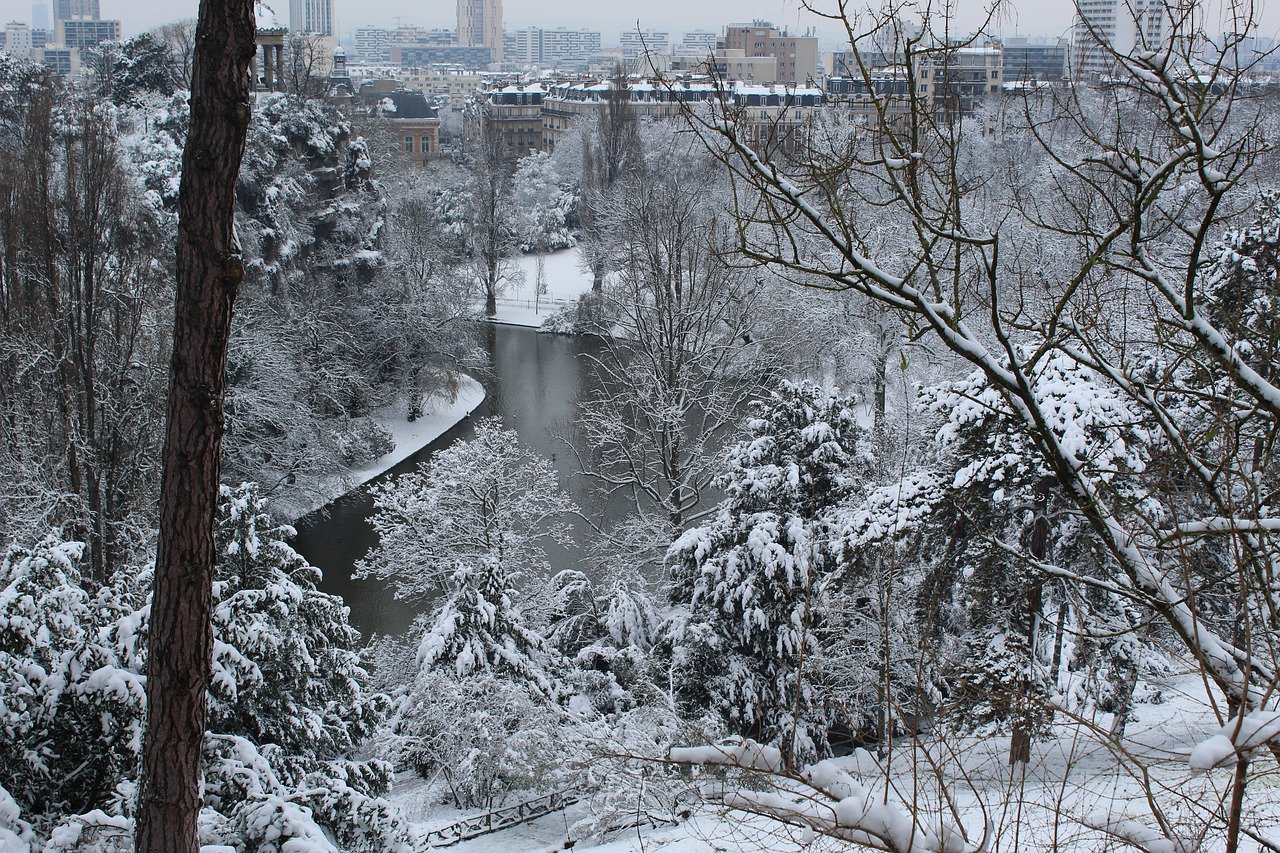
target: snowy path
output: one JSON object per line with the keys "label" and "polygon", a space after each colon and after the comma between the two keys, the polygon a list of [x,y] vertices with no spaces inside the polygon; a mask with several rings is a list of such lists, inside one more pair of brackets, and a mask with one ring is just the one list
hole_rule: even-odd
{"label": "snowy path", "polygon": [[403,401],[374,411],[373,416],[381,426],[390,433],[395,442],[393,450],[363,466],[330,478],[308,502],[300,507],[290,509],[289,516],[296,519],[322,507],[339,497],[370,481],[428,445],[476,410],[485,399],[486,393],[480,381],[463,374],[459,379],[459,388],[456,398],[450,401],[446,395],[436,395],[424,401],[423,416],[410,423],[406,418]]}
{"label": "snowy path", "polygon": [[[1060,718],[1051,736],[1037,739],[1029,766],[1010,768],[1007,762],[1008,738],[937,732],[917,742],[899,741],[887,774],[893,790],[892,801],[911,796],[926,811],[948,810],[924,753],[928,750],[942,773],[950,801],[974,840],[983,837],[985,821],[991,820],[990,850],[996,853],[1049,850],[1076,853],[1133,849],[1089,827],[1120,820],[1133,821],[1133,826],[1154,826],[1146,794],[1131,765],[1118,761],[1111,742]],[[1199,673],[1186,670],[1147,681],[1128,727],[1124,746],[1142,759],[1175,837],[1191,840],[1202,825],[1202,805],[1218,802],[1230,784],[1231,768],[1198,775],[1187,764],[1189,749],[1219,727]],[[605,837],[580,839],[572,849],[614,853],[746,853],[750,851],[831,851],[849,848],[830,840],[811,840],[806,833],[765,819],[707,805],[692,819],[678,826],[624,830]],[[588,814],[590,802],[586,801],[521,826],[448,847],[457,853],[563,852],[573,824]],[[1260,753],[1254,760],[1261,769],[1245,804],[1253,825],[1280,837],[1280,770],[1269,756]],[[430,825],[456,819],[457,811],[431,804],[424,784],[409,780],[392,795],[414,820]],[[869,754],[860,752],[835,760],[863,783],[882,791],[887,770]],[[1260,848],[1250,841],[1241,848],[1251,853]],[[1097,720],[1105,727],[1110,719],[1104,715]],[[1151,850],[1176,848],[1156,845]]]}

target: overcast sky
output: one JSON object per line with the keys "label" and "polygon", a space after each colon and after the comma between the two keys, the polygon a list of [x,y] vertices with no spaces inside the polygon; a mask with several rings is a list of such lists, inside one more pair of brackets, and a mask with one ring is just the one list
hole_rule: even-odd
{"label": "overcast sky", "polygon": [[[605,45],[616,44],[618,33],[639,21],[642,27],[670,30],[674,35],[692,29],[718,30],[723,24],[761,18],[796,30],[817,25],[825,43],[834,43],[839,31],[823,25],[818,18],[799,12],[795,0],[635,0],[631,2],[592,0],[505,0],[505,22],[508,29],[531,25],[600,29]],[[457,21],[455,0],[334,0],[339,35],[347,35],[363,24],[393,26],[398,15],[403,23],[435,27],[453,27]],[[1074,7],[1071,0],[1013,0],[997,28],[1004,34],[1067,35]],[[121,18],[126,36],[177,19],[194,16],[198,0],[101,0],[103,18]],[[959,26],[969,29],[977,25],[983,4],[982,0],[957,0]],[[0,0],[0,15],[5,20],[30,21],[30,0]],[[1275,32],[1280,9],[1264,12],[1264,30]],[[276,0],[271,4],[283,23],[288,18],[288,0]]]}

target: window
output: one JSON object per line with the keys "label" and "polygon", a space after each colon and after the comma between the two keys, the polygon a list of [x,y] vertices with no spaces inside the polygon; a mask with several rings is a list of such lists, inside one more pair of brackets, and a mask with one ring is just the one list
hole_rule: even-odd
{"label": "window", "polygon": [[413,153],[414,149],[414,139],[411,135],[405,137],[405,149],[407,153]]}
{"label": "window", "polygon": [[420,144],[420,152],[424,154],[430,153],[431,146],[430,143],[430,137],[425,134],[421,135],[419,140]]}

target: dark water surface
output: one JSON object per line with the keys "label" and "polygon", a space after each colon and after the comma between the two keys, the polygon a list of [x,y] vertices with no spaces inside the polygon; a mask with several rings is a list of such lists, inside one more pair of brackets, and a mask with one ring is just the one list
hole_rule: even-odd
{"label": "dark water surface", "polygon": [[[475,419],[497,415],[530,447],[553,461],[563,483],[578,502],[583,514],[601,523],[619,519],[621,511],[592,495],[585,480],[574,473],[573,455],[552,433],[572,435],[583,399],[600,381],[589,356],[599,354],[601,347],[595,338],[539,334],[531,328],[491,325],[483,331],[490,364],[486,375],[479,376],[487,393],[486,399],[473,415],[372,482],[376,483],[413,470],[437,450],[473,436]],[[419,608],[396,599],[383,580],[355,580],[350,576],[356,563],[378,540],[367,518],[374,509],[367,485],[300,520],[293,546],[323,573],[322,590],[342,596],[351,610],[351,623],[364,634],[401,632],[408,627]],[[574,525],[576,547],[566,549],[551,545],[547,548],[553,569],[581,567],[580,552],[588,537],[589,526],[578,520]]]}

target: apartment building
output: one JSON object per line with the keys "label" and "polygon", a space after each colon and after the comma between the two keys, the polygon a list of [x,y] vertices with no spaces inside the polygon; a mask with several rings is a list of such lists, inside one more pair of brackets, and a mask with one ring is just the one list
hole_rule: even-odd
{"label": "apartment building", "polygon": [[924,96],[937,116],[955,118],[971,115],[987,98],[1002,93],[1004,79],[1002,50],[997,46],[967,46],[928,52],[916,64],[915,74],[919,93]]}
{"label": "apartment building", "polygon": [[601,50],[602,37],[600,32],[586,29],[573,30],[564,28],[546,29],[531,27],[508,32],[504,40],[504,58],[510,62],[548,68],[574,65],[585,68],[591,56]]}
{"label": "apartment building", "polygon": [[59,46],[80,50],[95,46],[106,41],[119,41],[122,36],[122,28],[120,20],[106,20],[86,18],[74,18],[69,20],[58,20],[56,41]]}
{"label": "apartment building", "polygon": [[777,59],[772,56],[747,56],[743,50],[714,49],[700,53],[681,53],[672,55],[667,68],[672,72],[682,72],[708,74],[722,80],[736,80],[766,83],[778,82]]}
{"label": "apartment building", "polygon": [[681,44],[685,48],[707,53],[715,49],[719,36],[715,32],[703,30],[695,30],[684,33]]}
{"label": "apartment building", "polygon": [[1018,83],[1059,82],[1069,77],[1071,45],[1065,38],[1034,40],[1024,37],[1009,37],[1001,40],[1003,78],[1005,82]]}
{"label": "apartment building", "polygon": [[469,69],[485,69],[494,61],[491,50],[488,46],[478,45],[413,45],[401,46],[397,45],[390,48],[390,62],[401,67],[422,67],[430,65],[446,65],[457,66]]}
{"label": "apartment building", "polygon": [[97,19],[101,17],[100,0],[53,0],[53,8],[55,27],[56,22],[79,18]]}
{"label": "apartment building", "polygon": [[[656,83],[646,80],[631,81],[621,95],[638,117],[659,120],[681,120],[685,104],[718,101],[732,111],[747,138],[762,148],[792,150],[804,143],[815,111],[825,104],[825,94],[818,88],[752,84],[742,81],[730,83],[693,79],[666,83]],[[563,141],[576,121],[602,113],[616,97],[613,80],[558,82],[549,86],[542,103],[543,138],[541,150],[552,151]]]}
{"label": "apartment building", "polygon": [[11,57],[22,59],[30,59],[33,49],[31,28],[25,23],[13,21],[5,24],[5,34],[4,49]]}
{"label": "apartment building", "polygon": [[1114,60],[1113,53],[1124,55],[1145,47],[1157,48],[1168,35],[1166,4],[1162,0],[1079,0],[1072,42],[1072,75],[1078,79],[1089,79],[1109,75],[1113,69]]}
{"label": "apartment building", "polygon": [[796,85],[805,84],[818,79],[818,39],[813,35],[799,36],[790,35],[786,30],[779,30],[769,22],[757,20],[749,24],[731,25],[726,27],[718,45],[723,50],[741,50],[747,57],[772,56],[777,62],[777,82]]}
{"label": "apartment building", "polygon": [[650,29],[642,30],[637,29],[623,32],[620,37],[619,42],[624,58],[633,59],[644,53],[663,54],[670,52],[671,43],[669,32]]}
{"label": "apartment building", "polygon": [[457,43],[462,46],[486,46],[490,52],[491,62],[503,62],[503,13],[502,0],[457,0]]}
{"label": "apartment building", "polygon": [[468,140],[476,140],[483,134],[492,140],[503,159],[513,160],[543,148],[543,124],[542,109],[547,90],[542,84],[514,84],[499,88],[481,96],[474,110],[470,111],[464,133]]}
{"label": "apartment building", "polygon": [[295,34],[313,34],[325,36],[334,36],[335,28],[333,0],[289,0],[290,30]]}

